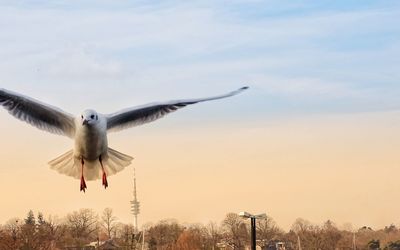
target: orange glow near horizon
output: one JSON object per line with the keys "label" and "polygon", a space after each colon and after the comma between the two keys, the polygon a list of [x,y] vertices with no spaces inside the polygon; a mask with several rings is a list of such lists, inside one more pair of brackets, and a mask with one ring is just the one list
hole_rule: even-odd
{"label": "orange glow near horizon", "polygon": [[[340,225],[349,222],[356,226],[382,227],[391,223],[398,223],[398,199],[394,199],[400,187],[397,177],[400,173],[400,161],[398,151],[400,147],[400,137],[397,131],[400,124],[399,112],[339,115],[317,115],[298,118],[280,118],[271,122],[206,125],[183,130],[180,126],[163,128],[163,124],[139,127],[109,135],[110,147],[133,156],[137,174],[138,199],[141,203],[140,224],[168,218],[175,218],[182,222],[194,223],[198,222],[221,221],[227,212],[239,212],[244,210],[256,213],[264,212],[273,217],[282,228],[289,229],[296,218],[301,217],[317,224],[329,219]],[[104,190],[100,180],[89,182],[86,194],[79,192],[79,181],[59,174],[48,168],[47,162],[70,149],[72,142],[65,138],[48,134],[26,125],[1,112],[0,117],[2,167],[0,171],[2,196],[0,222],[4,223],[12,217],[24,217],[29,210],[61,216],[80,208],[91,208],[98,212],[107,207],[113,208],[116,215],[123,222],[133,221],[128,202],[132,199],[133,173],[131,166],[109,179],[110,189]]]}

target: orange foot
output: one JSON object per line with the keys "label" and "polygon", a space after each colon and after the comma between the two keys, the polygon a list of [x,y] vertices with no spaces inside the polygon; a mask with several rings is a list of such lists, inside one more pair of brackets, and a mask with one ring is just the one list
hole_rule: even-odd
{"label": "orange foot", "polygon": [[80,191],[83,191],[85,193],[86,188],[87,188],[84,177],[83,176],[82,174],[81,178]]}
{"label": "orange foot", "polygon": [[102,180],[102,184],[106,190],[107,186],[108,187],[107,177],[105,172],[103,172]]}

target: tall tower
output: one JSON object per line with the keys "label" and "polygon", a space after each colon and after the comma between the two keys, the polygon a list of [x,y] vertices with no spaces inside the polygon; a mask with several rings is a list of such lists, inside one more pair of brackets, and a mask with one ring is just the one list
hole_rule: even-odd
{"label": "tall tower", "polygon": [[138,229],[138,215],[140,212],[140,204],[138,200],[137,199],[136,182],[136,178],[135,167],[134,169],[134,190],[133,192],[134,198],[131,202],[130,200],[131,206],[131,211],[134,217],[134,230],[136,234],[139,230]]}
{"label": "tall tower", "polygon": [[301,243],[299,235],[297,235],[297,236],[298,250],[302,250]]}

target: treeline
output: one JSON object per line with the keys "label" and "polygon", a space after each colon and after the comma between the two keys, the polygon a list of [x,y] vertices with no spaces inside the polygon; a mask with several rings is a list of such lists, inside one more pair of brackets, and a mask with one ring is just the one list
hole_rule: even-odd
{"label": "treeline", "polygon": [[[141,249],[140,243],[144,242],[145,249],[168,250],[234,249],[246,249],[250,244],[250,228],[249,221],[244,219],[233,213],[228,213],[221,223],[212,222],[206,225],[200,224],[182,224],[175,220],[163,220],[154,224],[146,224],[141,232],[136,232],[132,224],[126,224],[119,222],[111,208],[107,208],[99,215],[90,209],[82,209],[71,213],[62,218],[51,216],[45,217],[42,213],[34,214],[31,210],[24,219],[13,218],[0,227],[0,249],[41,250],[72,249],[90,249],[90,243],[94,247],[100,243],[111,239],[114,245],[120,247],[117,249]],[[297,219],[287,233],[281,229],[272,218],[267,216],[266,218],[257,220],[257,244],[264,249],[275,249],[276,243],[281,241],[285,246],[286,250],[342,250],[351,249],[400,250],[400,230],[394,225],[390,225],[382,229],[374,230],[369,227],[363,227],[357,230],[339,230],[333,222],[329,220],[321,225],[315,225],[303,219]]]}

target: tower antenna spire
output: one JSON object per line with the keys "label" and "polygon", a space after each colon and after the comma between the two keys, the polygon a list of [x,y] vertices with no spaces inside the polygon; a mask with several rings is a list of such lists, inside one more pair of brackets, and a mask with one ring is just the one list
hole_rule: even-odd
{"label": "tower antenna spire", "polygon": [[136,173],[135,168],[133,168],[134,172],[134,176],[133,185],[134,185],[133,194],[134,198],[131,202],[130,200],[131,206],[131,211],[134,217],[134,231],[136,234],[139,230],[138,229],[138,215],[140,212],[140,203],[137,198],[136,180]]}

